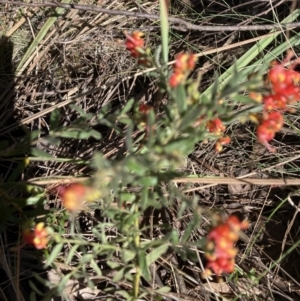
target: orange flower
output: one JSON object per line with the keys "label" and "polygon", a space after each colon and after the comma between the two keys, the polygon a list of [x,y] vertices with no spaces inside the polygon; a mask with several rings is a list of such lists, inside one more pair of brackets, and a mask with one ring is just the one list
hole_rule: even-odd
{"label": "orange flower", "polygon": [[66,187],[60,187],[58,190],[59,195],[62,200],[63,206],[70,211],[74,213],[83,210],[85,202],[92,202],[100,198],[101,194],[100,191],[94,188],[86,186],[82,184],[78,183],[74,183]]}
{"label": "orange flower", "polygon": [[188,54],[184,53],[180,53],[176,58],[175,62],[173,66],[173,70],[176,72],[177,71],[182,72],[186,72],[188,70],[187,63],[189,56]]}
{"label": "orange flower", "polygon": [[172,88],[176,87],[184,81],[185,77],[184,73],[180,72],[176,72],[172,73],[169,79],[169,84],[171,88],[172,86]]}
{"label": "orange flower", "polygon": [[226,136],[219,138],[216,143],[215,146],[216,153],[217,151],[218,153],[222,151],[223,150],[223,146],[229,144],[231,142],[231,138],[229,136]]}
{"label": "orange flower", "polygon": [[[246,221],[240,222],[236,216],[231,216],[223,223],[219,222],[207,235],[207,240],[205,250],[205,256],[208,261],[204,275],[210,275],[209,269],[213,270],[216,275],[220,275],[224,272],[232,273],[234,270],[235,257],[238,251],[234,246],[237,241],[239,237],[239,231],[248,227],[248,222]],[[219,218],[216,220],[220,220]]]}
{"label": "orange flower", "polygon": [[38,249],[44,249],[47,245],[49,240],[48,236],[48,232],[43,222],[41,222],[37,224],[33,230],[32,230],[28,228],[24,229],[23,234],[23,238],[24,242],[28,244],[33,245]]}
{"label": "orange flower", "polygon": [[194,70],[197,60],[197,58],[195,54],[190,54],[188,59],[187,62],[187,66],[189,71],[190,71]]}
{"label": "orange flower", "polygon": [[262,101],[263,97],[261,93],[257,93],[252,91],[253,92],[249,92],[249,97],[253,100],[259,103]]}
{"label": "orange flower", "polygon": [[173,67],[174,72],[180,72],[185,73],[189,71],[192,71],[195,67],[196,61],[197,63],[197,58],[194,54],[180,53],[177,57]]}

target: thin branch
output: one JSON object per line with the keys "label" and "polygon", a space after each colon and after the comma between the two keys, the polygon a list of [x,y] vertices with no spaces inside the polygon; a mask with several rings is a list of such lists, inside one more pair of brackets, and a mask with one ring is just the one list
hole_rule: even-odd
{"label": "thin branch", "polygon": [[299,186],[300,184],[300,179],[288,179],[290,178],[285,179],[271,178],[267,179],[255,178],[240,178],[218,177],[206,177],[192,178],[187,177],[183,178],[176,178],[172,181],[176,183],[187,183],[208,184],[212,183],[221,184],[229,184],[233,185],[240,184],[263,185],[280,186],[295,186],[293,185]]}
{"label": "thin branch", "polygon": [[[215,177],[191,178],[185,177],[187,178],[176,178],[172,180],[175,183],[190,183],[205,184],[212,183],[216,185],[223,184],[239,185],[244,184],[258,185],[261,186],[265,185],[274,186],[300,186],[300,179],[289,178],[285,179],[271,178],[267,179],[255,178],[237,178]],[[56,179],[50,177],[48,178],[34,178],[29,180],[28,182],[39,185],[60,184],[67,184],[76,182],[87,181],[90,177],[83,177],[79,178],[73,177],[60,177]],[[108,176],[107,180],[111,179]],[[52,160],[55,161],[55,158]],[[200,187],[195,188],[199,189]]]}
{"label": "thin branch", "polygon": [[[247,25],[243,26],[233,25],[199,25],[193,24],[182,19],[170,16],[169,21],[172,27],[182,31],[189,30],[212,32],[237,31],[247,31],[254,30],[258,31],[262,30],[283,29],[292,29],[300,27],[300,22],[286,23],[276,24],[254,25]],[[86,5],[72,4],[60,3],[55,1],[51,2],[35,3],[37,2],[26,3],[19,1],[0,0],[0,3],[14,5],[30,7],[59,7],[67,9],[74,9],[86,11],[90,11],[104,13],[110,15],[119,15],[142,19],[159,20],[160,16],[153,14],[142,13],[138,12],[134,12],[122,10],[113,10],[107,9],[92,5],[93,6]]]}

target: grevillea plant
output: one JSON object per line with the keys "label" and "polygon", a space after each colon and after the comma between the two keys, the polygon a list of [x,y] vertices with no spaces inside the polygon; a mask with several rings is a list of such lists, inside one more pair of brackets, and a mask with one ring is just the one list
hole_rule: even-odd
{"label": "grevillea plant", "polygon": [[[40,249],[47,248],[46,266],[55,266],[55,262],[66,245],[71,249],[65,263],[71,263],[80,248],[80,259],[76,263],[76,267],[62,280],[62,284],[72,277],[89,279],[87,273],[88,268],[99,277],[104,276],[97,263],[104,258],[106,266],[114,270],[115,275],[111,281],[131,281],[126,290],[119,286],[114,293],[128,300],[137,300],[146,295],[161,294],[169,289],[163,288],[149,291],[143,288],[141,278],[150,284],[153,278],[149,268],[169,251],[174,251],[181,256],[182,260],[191,259],[197,261],[201,250],[207,263],[206,268],[201,272],[207,277],[213,273],[218,276],[234,271],[237,249],[235,245],[239,238],[239,231],[247,229],[248,221],[240,221],[235,215],[223,219],[217,214],[213,215],[207,235],[196,241],[190,242],[191,233],[200,226],[201,216],[197,198],[185,195],[171,182],[175,177],[180,176],[185,157],[191,153],[198,142],[213,141],[217,152],[222,152],[224,148],[230,147],[231,139],[227,132],[227,125],[234,121],[252,121],[256,126],[256,139],[274,153],[275,149],[269,145],[276,133],[282,128],[284,120],[283,113],[289,110],[289,106],[300,99],[299,83],[300,75],[294,70],[296,66],[284,67],[293,58],[290,52],[282,64],[274,63],[269,67],[266,80],[263,80],[263,72],[251,75],[243,86],[248,92],[247,103],[249,107],[237,114],[233,112],[226,102],[227,97],[238,93],[241,85],[237,86],[235,78],[219,91],[217,78],[215,87],[209,96],[201,94],[201,79],[195,72],[198,55],[180,52],[171,67],[167,62],[167,54],[166,37],[162,42],[162,47],[154,51],[147,47],[142,32],[136,31],[131,33],[125,33],[125,47],[141,68],[149,69],[149,76],[154,79],[161,95],[167,95],[165,102],[160,99],[147,103],[139,103],[131,99],[121,108],[114,111],[104,107],[98,114],[97,125],[106,125],[123,138],[124,146],[112,160],[108,160],[102,153],[96,152],[90,164],[91,176],[86,182],[77,182],[67,185],[62,184],[53,191],[62,209],[59,213],[48,218],[48,223],[52,223],[54,229],[49,232],[42,222],[23,232],[24,241]],[[175,198],[180,200],[177,219],[181,219],[186,209],[190,207],[193,213],[190,221],[183,233],[171,225],[164,225],[163,234],[156,238],[146,234],[150,227],[152,232],[155,225],[140,224],[145,212],[158,212],[164,207],[173,207]],[[88,239],[78,230],[77,217],[83,211],[100,211],[102,220],[91,229],[94,239]],[[61,220],[71,221],[71,232],[67,235],[63,234],[64,224]],[[91,280],[86,280],[90,286],[94,285]],[[60,215],[61,221],[54,220]],[[137,128],[139,134],[133,134]],[[51,240],[52,246],[47,243]]]}
{"label": "grevillea plant", "polygon": [[[95,255],[84,251],[75,273],[66,275],[80,277],[85,275],[86,264],[93,268],[95,273],[102,275],[95,261],[97,256],[105,257],[108,265],[116,271],[115,281],[126,279],[132,281],[132,289],[127,291],[119,289],[118,293],[130,300],[137,300],[142,293],[141,279],[151,280],[149,266],[171,248],[184,258],[193,258],[191,249],[195,246],[204,251],[204,258],[207,263],[202,276],[207,277],[213,274],[217,276],[234,271],[236,255],[238,251],[235,245],[239,237],[239,231],[247,229],[248,223],[233,216],[223,219],[217,214],[212,215],[210,228],[206,236],[192,243],[188,242],[191,233],[199,224],[202,215],[195,209],[191,224],[182,235],[170,226],[165,236],[158,239],[142,241],[142,230],[140,220],[144,212],[150,208],[158,209],[172,205],[172,198],[180,198],[182,202],[179,212],[183,213],[186,207],[197,208],[197,199],[192,199],[182,194],[178,189],[170,188],[167,197],[160,184],[168,182],[170,186],[174,177],[181,175],[178,169],[182,165],[184,157],[193,151],[194,145],[200,141],[214,140],[216,152],[221,152],[224,147],[230,147],[231,139],[227,133],[226,127],[232,120],[253,121],[256,125],[257,140],[274,153],[275,149],[269,144],[276,134],[283,126],[283,113],[289,110],[289,106],[300,99],[299,83],[300,75],[294,70],[295,64],[286,69],[284,65],[290,61],[292,54],[288,54],[283,64],[273,63],[268,70],[266,80],[259,74],[255,74],[248,80],[250,109],[243,110],[241,114],[234,115],[226,105],[225,95],[230,95],[229,91],[232,83],[224,87],[224,91],[215,91],[210,98],[202,97],[199,77],[191,76],[197,64],[196,54],[179,53],[170,69],[160,58],[160,50],[153,53],[145,44],[142,32],[125,33],[125,47],[140,66],[152,70],[150,75],[157,79],[160,92],[168,95],[168,103],[137,103],[131,100],[121,109],[104,117],[104,113],[99,115],[99,124],[110,124],[117,133],[123,130],[116,123],[126,126],[126,154],[121,161],[115,163],[104,158],[102,154],[96,154],[92,166],[95,172],[88,182],[79,182],[68,185],[60,185],[55,192],[73,223],[69,237],[60,235],[62,230],[46,228],[43,222],[24,230],[23,235],[24,242],[40,249],[49,249],[51,254],[47,257],[46,266],[55,264],[55,259],[66,244],[71,246],[70,254],[74,254],[80,246],[84,246]],[[76,217],[80,212],[98,209],[109,220],[109,224],[100,224],[93,228],[93,233],[98,241],[87,241],[80,233],[76,233]],[[112,240],[108,240],[106,234],[109,227],[114,227],[119,234]],[[138,193],[130,194],[125,189],[129,186],[138,188]],[[141,134],[136,138],[132,137],[133,128],[138,128]],[[121,254],[117,261],[112,260],[116,254]],[[72,261],[72,256],[68,256],[67,262]],[[263,87],[266,92],[261,93]],[[129,273],[134,270],[134,274]]]}

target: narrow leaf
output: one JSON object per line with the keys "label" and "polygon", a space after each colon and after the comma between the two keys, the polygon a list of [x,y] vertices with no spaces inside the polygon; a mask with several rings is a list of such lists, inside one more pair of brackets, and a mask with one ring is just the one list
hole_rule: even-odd
{"label": "narrow leaf", "polygon": [[148,254],[147,253],[146,258],[147,266],[148,266],[157,260],[162,254],[166,252],[168,248],[168,244],[166,243],[165,243],[156,248]]}
{"label": "narrow leaf", "polygon": [[57,260],[57,258],[63,247],[63,243],[60,243],[56,245],[53,249],[51,253],[47,259],[45,266],[45,268],[49,266],[53,263],[56,258]]}

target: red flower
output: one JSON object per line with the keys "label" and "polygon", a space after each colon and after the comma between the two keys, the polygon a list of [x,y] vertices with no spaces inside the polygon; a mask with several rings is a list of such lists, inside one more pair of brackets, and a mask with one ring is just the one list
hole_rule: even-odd
{"label": "red flower", "polygon": [[269,151],[274,152],[275,150],[269,145],[269,141],[271,141],[274,137],[277,131],[278,132],[282,127],[284,122],[282,114],[279,112],[273,112],[275,111],[265,114],[265,115],[263,120],[257,129],[257,137],[260,142],[266,146],[269,150]]}
{"label": "red flower", "polygon": [[208,233],[205,251],[205,256],[208,261],[204,274],[209,276],[210,272],[210,268],[217,276],[225,272],[230,273],[234,271],[235,256],[236,256],[238,250],[233,246],[237,241],[239,237],[239,231],[248,227],[248,222],[246,221],[240,222],[236,216],[230,216],[224,223],[220,223],[216,226]]}
{"label": "red flower", "polygon": [[169,82],[169,83],[171,87],[175,87],[184,82],[184,79],[188,76],[189,72],[193,70],[195,66],[197,59],[195,55],[193,54],[180,53],[177,57],[173,66],[173,72],[170,77]]}
{"label": "red flower", "polygon": [[266,130],[266,132],[274,133],[272,135],[273,137],[268,139],[260,139],[258,136],[259,140],[265,141],[264,140],[268,141],[272,140],[275,134],[277,132],[280,130],[284,123],[282,114],[279,112],[271,112],[267,114],[266,113],[263,120],[259,126],[260,127],[257,127],[261,129],[260,132],[263,136],[268,136],[272,134],[263,134],[262,129],[267,129]]}
{"label": "red flower", "polygon": [[[234,259],[230,258],[224,258],[220,257],[222,258],[218,258],[214,261],[209,261],[207,265],[206,264],[206,269],[210,269],[213,270],[216,275],[220,275],[224,272],[231,273],[234,271]],[[207,275],[211,274],[206,270],[206,275]]]}
{"label": "red flower", "polygon": [[294,102],[300,100],[300,88],[296,85],[300,83],[300,73],[296,72],[294,69],[299,62],[299,58],[289,69],[284,68],[284,64],[290,60],[294,55],[292,52],[289,52],[286,58],[283,63],[276,62],[272,64],[275,65],[271,68],[268,74],[268,79],[271,84],[272,89],[274,92],[276,94],[271,96],[281,95],[281,98],[285,97],[288,103]]}
{"label": "red flower", "polygon": [[143,38],[144,34],[142,32],[138,31],[134,31],[131,35],[125,34],[126,35],[126,39],[125,43],[126,49],[130,51],[132,57],[136,58],[140,58],[142,56],[145,43]]}
{"label": "red flower", "polygon": [[268,79],[271,85],[272,92],[268,95],[263,96],[264,116],[257,129],[257,139],[268,148],[272,152],[276,151],[268,144],[274,137],[276,133],[280,130],[283,125],[283,118],[282,113],[288,109],[288,105],[300,100],[300,87],[296,86],[300,83],[300,74],[294,70],[300,60],[298,59],[287,69],[284,67],[285,63],[289,62],[294,55],[294,54],[291,50],[287,55],[285,60],[281,63],[275,62],[268,73]]}
{"label": "red flower", "polygon": [[219,118],[216,118],[207,122],[206,127],[209,131],[210,132],[215,134],[218,135],[225,131],[226,127],[224,126],[222,122]]}
{"label": "red flower", "polygon": [[285,96],[278,94],[271,95],[273,94],[262,97],[264,98],[263,99],[264,109],[265,111],[278,110],[286,110],[287,106],[287,99]]}
{"label": "red flower", "polygon": [[271,68],[268,74],[268,78],[270,82],[274,85],[282,84],[287,85],[291,85],[296,84],[300,82],[300,74],[290,68],[291,69],[286,69],[284,68],[284,64],[275,63],[275,66]]}
{"label": "red flower", "polygon": [[149,114],[152,109],[153,111],[153,107],[149,105],[145,104],[140,104],[139,107],[139,112],[144,115],[148,115]]}
{"label": "red flower", "polygon": [[41,222],[37,224],[33,230],[26,228],[23,232],[23,238],[24,242],[28,244],[33,245],[38,249],[44,249],[47,245],[49,240],[48,236],[48,232],[46,228],[45,227],[43,222]]}
{"label": "red flower", "polygon": [[277,91],[285,97],[286,97],[287,101],[289,104],[300,100],[300,88],[298,86],[290,85],[288,86],[287,86],[282,90]]}

